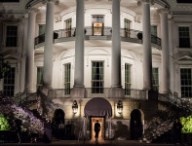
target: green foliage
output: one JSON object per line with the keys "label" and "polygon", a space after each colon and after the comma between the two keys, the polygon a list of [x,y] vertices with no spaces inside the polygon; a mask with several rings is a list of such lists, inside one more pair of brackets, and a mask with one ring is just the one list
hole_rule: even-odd
{"label": "green foliage", "polygon": [[0,131],[7,131],[11,129],[8,121],[3,114],[0,114]]}
{"label": "green foliage", "polygon": [[183,127],[182,128],[182,133],[188,134],[186,133],[192,133],[192,114],[191,116],[185,117],[181,117],[180,120]]}

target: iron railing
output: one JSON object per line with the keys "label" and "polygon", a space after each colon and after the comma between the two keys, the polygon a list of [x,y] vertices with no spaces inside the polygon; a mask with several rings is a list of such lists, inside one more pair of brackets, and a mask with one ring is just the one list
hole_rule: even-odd
{"label": "iron railing", "polygon": [[[93,27],[85,27],[84,34],[85,32],[85,36],[107,36],[111,37],[112,35],[112,28],[110,27],[102,27],[104,28],[98,27],[99,28]],[[142,41],[143,37],[142,31],[130,29],[126,29],[124,28],[120,30],[120,36],[123,38],[129,38],[133,39],[140,40]],[[59,39],[64,38],[75,37],[76,33],[76,28],[73,28],[69,29],[65,29],[55,30],[53,34],[53,39]],[[42,34],[35,38],[35,45],[37,45],[44,42],[45,40],[45,34]],[[161,39],[159,37],[152,35],[151,36],[151,42],[156,45],[161,46]]]}

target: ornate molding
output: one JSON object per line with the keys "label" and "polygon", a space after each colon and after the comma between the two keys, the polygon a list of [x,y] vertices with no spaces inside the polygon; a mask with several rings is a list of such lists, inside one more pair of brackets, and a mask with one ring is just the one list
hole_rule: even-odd
{"label": "ornate molding", "polygon": [[165,14],[169,14],[170,11],[168,10],[170,9],[164,8],[161,9],[160,10],[159,8],[158,13],[162,14],[167,13]]}

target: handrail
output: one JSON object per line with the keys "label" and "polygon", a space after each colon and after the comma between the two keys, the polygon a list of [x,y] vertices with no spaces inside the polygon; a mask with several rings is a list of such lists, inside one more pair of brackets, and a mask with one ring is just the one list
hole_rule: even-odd
{"label": "handrail", "polygon": [[[133,39],[140,40],[142,41],[143,37],[142,31],[138,30],[122,28],[120,30],[120,35],[121,37],[126,39],[129,38]],[[85,36],[112,36],[112,28],[110,27],[102,27],[104,28],[99,27],[100,30],[98,32],[101,34],[94,33],[93,27],[89,26],[90,27],[85,27],[85,32],[84,30]],[[68,29],[63,29],[55,30],[53,35],[53,39],[59,39],[64,38],[75,37],[76,28],[70,28]],[[158,37],[154,35],[151,35],[151,42],[156,45],[161,46],[161,39]],[[45,40],[45,34],[42,34],[35,38],[35,45],[37,45],[44,42]]]}
{"label": "handrail", "polygon": [[[123,98],[135,99],[140,100],[144,100],[148,99],[146,97],[146,92],[145,90],[133,89],[126,89],[128,90],[123,89],[124,93],[128,93],[127,95],[125,94]],[[110,94],[111,88],[103,88],[99,90],[101,92],[99,93],[92,92],[94,91],[92,90],[96,91],[92,88],[86,88],[86,96],[84,97],[88,98],[97,97],[110,98]],[[71,96],[69,90],[70,89],[52,89],[51,91],[50,89],[48,96],[51,98],[62,98],[69,97]],[[126,91],[129,90],[129,92]]]}

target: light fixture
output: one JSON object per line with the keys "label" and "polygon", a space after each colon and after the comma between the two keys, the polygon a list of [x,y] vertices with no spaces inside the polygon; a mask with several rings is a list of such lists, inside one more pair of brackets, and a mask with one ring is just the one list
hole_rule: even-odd
{"label": "light fixture", "polygon": [[76,100],[74,100],[72,106],[73,114],[75,115],[77,113],[78,109],[78,105]]}
{"label": "light fixture", "polygon": [[121,100],[120,99],[117,103],[117,111],[121,116],[123,109],[123,104]]}

